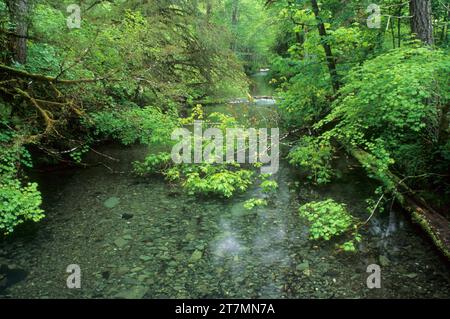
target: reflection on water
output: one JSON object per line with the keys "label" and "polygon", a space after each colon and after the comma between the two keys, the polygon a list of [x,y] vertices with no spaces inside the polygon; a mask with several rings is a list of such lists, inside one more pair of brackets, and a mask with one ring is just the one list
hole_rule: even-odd
{"label": "reflection on water", "polygon": [[215,260],[220,259],[226,256],[238,256],[242,249],[240,244],[235,234],[231,229],[229,222],[221,219],[219,223],[219,229],[223,230],[223,232],[219,234],[217,242],[213,246],[213,250],[212,248],[213,254],[218,258]]}

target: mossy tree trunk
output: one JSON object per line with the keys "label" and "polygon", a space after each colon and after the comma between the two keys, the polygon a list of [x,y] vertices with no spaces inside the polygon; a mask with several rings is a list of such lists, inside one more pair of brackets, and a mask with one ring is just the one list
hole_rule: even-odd
{"label": "mossy tree trunk", "polygon": [[[430,207],[422,197],[415,192],[401,179],[390,171],[383,174],[388,177],[390,185],[387,184],[385,179],[378,179],[390,189],[394,186],[393,193],[397,200],[407,212],[411,214],[412,220],[419,224],[423,230],[427,233],[436,246],[449,261],[450,259],[450,234],[449,221],[443,216]],[[378,167],[371,160],[370,155],[363,150],[350,147],[347,147],[347,151],[364,167],[368,170],[373,172],[377,177]]]}
{"label": "mossy tree trunk", "polygon": [[311,0],[312,9],[314,13],[317,25],[318,30],[321,40],[322,45],[324,49],[326,56],[326,60],[330,75],[333,89],[336,94],[340,88],[340,82],[338,77],[336,63],[335,58],[332,52],[331,46],[327,42],[327,34],[325,26],[320,14],[320,11],[317,0]]}

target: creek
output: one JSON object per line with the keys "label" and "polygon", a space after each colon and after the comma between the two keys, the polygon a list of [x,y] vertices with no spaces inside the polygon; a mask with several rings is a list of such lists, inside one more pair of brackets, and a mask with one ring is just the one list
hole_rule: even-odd
{"label": "creek", "polygon": [[[44,197],[45,221],[20,229],[15,235],[0,242],[0,298],[275,298],[448,298],[450,294],[450,271],[448,265],[415,225],[411,223],[405,214],[394,207],[391,211],[374,217],[362,232],[363,238],[357,253],[338,253],[335,241],[317,242],[308,239],[308,225],[298,215],[298,207],[310,201],[332,199],[346,204],[351,213],[363,219],[368,217],[365,200],[372,196],[376,186],[353,161],[343,156],[336,163],[337,176],[330,185],[315,186],[282,158],[275,180],[279,183],[278,192],[271,197],[269,206],[248,211],[242,206],[247,199],[264,196],[257,185],[231,199],[189,196],[179,187],[168,183],[159,177],[136,177],[132,171],[132,162],[143,159],[149,151],[145,146],[137,145],[128,147],[110,143],[97,148],[101,152],[120,161],[111,161],[97,154],[88,154],[87,163],[104,163],[87,168],[75,168],[35,173],[33,178],[39,182]],[[277,120],[276,101],[263,97],[250,104],[243,100],[207,107],[206,112],[221,112],[256,121],[262,128]],[[368,289],[366,281],[369,275],[366,271],[370,264],[379,264],[381,268],[382,289]],[[81,289],[70,289],[66,287],[67,267],[75,263],[81,267]],[[271,96],[264,74],[257,74],[253,96]]]}

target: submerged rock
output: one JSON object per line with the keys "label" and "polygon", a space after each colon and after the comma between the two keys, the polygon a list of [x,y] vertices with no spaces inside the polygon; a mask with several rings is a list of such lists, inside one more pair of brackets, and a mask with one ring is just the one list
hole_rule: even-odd
{"label": "submerged rock", "polygon": [[128,243],[128,241],[122,238],[119,238],[115,240],[114,243],[118,248],[122,248],[126,246]]}
{"label": "submerged rock", "polygon": [[110,209],[114,208],[119,205],[120,201],[120,199],[116,197],[110,197],[104,202],[104,206]]}
{"label": "submerged rock", "polygon": [[116,273],[120,276],[124,275],[130,272],[130,268],[126,266],[120,266],[116,271]]}
{"label": "submerged rock", "polygon": [[310,266],[308,261],[304,261],[304,262],[298,265],[297,265],[296,269],[299,271],[302,271],[309,270]]}
{"label": "submerged rock", "polygon": [[115,295],[114,298],[119,299],[142,299],[145,295],[147,292],[147,288],[142,286],[134,286],[127,290],[123,291],[120,292]]}
{"label": "submerged rock", "polygon": [[195,262],[199,261],[202,257],[203,255],[202,251],[198,250],[195,250],[191,256],[190,261],[191,262]]}
{"label": "submerged rock", "polygon": [[149,261],[153,258],[152,257],[143,255],[139,257],[141,259],[139,260],[145,261],[143,262]]}

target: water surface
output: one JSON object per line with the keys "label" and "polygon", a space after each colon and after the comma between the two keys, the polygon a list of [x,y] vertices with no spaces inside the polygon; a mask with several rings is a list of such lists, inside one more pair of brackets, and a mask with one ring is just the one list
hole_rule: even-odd
{"label": "water surface", "polygon": [[[91,153],[87,161],[101,164],[85,169],[68,169],[40,173],[37,177],[44,195],[47,219],[0,243],[0,296],[4,298],[271,298],[450,298],[450,274],[448,266],[429,242],[401,211],[395,210],[375,218],[363,232],[363,241],[356,254],[337,253],[334,242],[315,242],[308,240],[308,227],[298,215],[298,207],[306,202],[331,198],[344,203],[355,216],[367,217],[365,199],[372,195],[375,186],[354,163],[343,157],[337,162],[338,178],[329,186],[319,187],[310,185],[306,179],[284,161],[275,177],[281,188],[271,197],[269,207],[246,211],[242,204],[249,198],[264,196],[256,185],[247,192],[228,200],[209,197],[190,197],[176,185],[171,185],[158,177],[139,178],[133,175],[131,162],[142,159],[150,151],[144,146],[123,147],[115,144],[101,146],[98,150],[121,161],[115,162]],[[249,105],[245,103],[213,106],[208,112],[221,111],[254,121],[261,126],[276,121],[276,106],[266,102]],[[382,289],[367,289],[367,266],[374,263],[382,264]],[[82,289],[68,289],[66,267],[72,264],[80,265],[82,272]],[[264,91],[258,95],[267,95],[272,92]]]}

